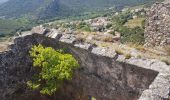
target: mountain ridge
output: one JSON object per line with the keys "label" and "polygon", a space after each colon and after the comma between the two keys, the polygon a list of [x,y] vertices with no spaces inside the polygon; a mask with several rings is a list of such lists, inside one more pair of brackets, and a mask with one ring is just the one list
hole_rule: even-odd
{"label": "mountain ridge", "polygon": [[145,0],[106,0],[70,0],[72,1],[68,0],[10,0],[0,5],[0,16],[4,16],[7,18],[16,18],[20,17],[37,18],[52,18],[58,16],[68,16],[70,15],[83,13],[83,12],[91,10],[97,10],[109,7],[114,7],[118,8],[126,6],[132,6],[140,4],[149,3],[154,1],[156,0],[149,0],[151,1]]}

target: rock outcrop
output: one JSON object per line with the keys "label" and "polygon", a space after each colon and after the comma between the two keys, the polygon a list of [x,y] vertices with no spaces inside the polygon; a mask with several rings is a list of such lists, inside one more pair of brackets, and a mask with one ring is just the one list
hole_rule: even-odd
{"label": "rock outcrop", "polygon": [[[60,33],[52,32],[49,38],[42,34],[29,34],[22,37],[16,38],[13,45],[11,45],[10,50],[0,54],[0,96],[1,100],[87,100],[92,97],[94,97],[98,100],[138,100],[136,99],[145,100],[159,100],[163,98],[167,98],[168,96],[170,80],[169,78],[170,67],[164,63],[156,60],[150,59],[145,59],[133,58],[127,59],[122,55],[117,54],[115,51],[104,48],[97,47],[87,43],[77,42],[72,38],[64,38],[65,36],[63,35],[59,37]],[[81,68],[75,71],[74,77],[72,81],[68,81],[64,82],[63,86],[52,96],[48,96],[40,95],[38,91],[33,91],[29,89],[26,85],[27,81],[32,79],[32,77],[36,71],[32,66],[32,60],[29,55],[29,51],[32,46],[37,44],[41,44],[47,47],[52,47],[55,49],[66,48],[68,53],[71,53],[80,62]],[[74,37],[73,35],[69,37]]]}
{"label": "rock outcrop", "polygon": [[154,4],[150,10],[147,14],[148,17],[147,17],[145,33],[145,40],[146,44],[144,45],[149,46],[161,46],[170,45],[170,1],[168,0],[163,3],[158,3]]}

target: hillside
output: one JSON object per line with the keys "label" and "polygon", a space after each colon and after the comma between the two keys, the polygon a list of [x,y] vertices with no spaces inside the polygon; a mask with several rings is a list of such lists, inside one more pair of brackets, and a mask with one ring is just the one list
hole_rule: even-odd
{"label": "hillside", "polygon": [[63,16],[78,15],[84,12],[93,10],[97,10],[109,7],[123,8],[125,6],[132,6],[147,3],[147,4],[157,0],[154,0],[115,0],[9,0],[9,1],[5,3],[0,6],[0,16],[5,16],[6,18],[10,18],[27,17],[36,19],[39,18],[51,18],[59,16]]}
{"label": "hillside", "polygon": [[[2,42],[0,41],[0,100],[170,100],[170,21],[170,3],[155,3],[152,7],[148,8],[148,5],[143,5],[131,7],[125,7],[121,10],[115,11],[114,6],[107,10],[104,4],[98,0],[102,6],[96,5],[95,3],[87,4],[88,0],[76,5],[71,2],[53,0],[44,0],[41,4],[34,7],[34,11],[27,12],[27,18],[16,18],[5,19],[5,17],[1,17],[0,22],[0,32],[9,33],[6,31],[11,31],[18,34],[17,35],[8,37],[3,37]],[[86,12],[83,14],[94,11],[98,14],[102,14],[97,17],[84,19],[79,14]],[[52,18],[58,16],[68,16],[58,20],[53,19],[45,23],[46,20],[41,19],[44,18]],[[27,19],[28,18],[39,18],[42,20],[35,20]],[[103,9],[104,14],[98,13]],[[70,19],[78,16],[79,19]],[[117,4],[118,8],[123,4]],[[32,28],[28,29],[28,24]],[[111,3],[108,2],[108,8]],[[33,28],[34,24],[39,24],[34,27]],[[20,14],[18,17],[24,15]],[[0,37],[4,35],[3,33]]]}
{"label": "hillside", "polygon": [[[143,0],[128,0],[128,2],[125,0],[84,0],[86,1],[80,0],[0,0],[1,5],[0,6],[0,40],[2,36],[3,37],[14,35],[17,31],[25,31],[38,24],[40,24],[58,19],[65,19],[70,20],[74,19],[78,20],[94,18],[101,16],[103,16],[112,15],[116,10],[129,6],[140,5],[146,3],[144,4],[149,4],[157,0],[149,0],[151,1]],[[106,8],[110,8],[110,7],[114,9],[104,9]]]}
{"label": "hillside", "polygon": [[[59,22],[49,23],[35,27],[30,31],[25,34],[21,34],[19,38],[16,37],[10,48],[0,54],[0,75],[3,77],[0,77],[0,96],[1,100],[168,100],[169,95],[170,73],[170,63],[167,62],[170,58],[170,49],[165,50],[163,46],[159,51],[157,47],[145,47],[142,45],[135,44],[132,46],[120,43],[121,38],[126,36],[126,39],[139,40],[136,36],[140,36],[140,27],[133,29],[126,28],[123,24],[128,22],[128,26],[136,19],[133,16],[138,15],[137,17],[146,11],[135,8],[135,10],[131,10],[133,17],[129,16],[129,12],[123,12],[123,11],[113,18],[100,17],[94,19],[77,21],[66,23]],[[162,32],[161,37],[164,35],[168,37],[162,39],[169,39],[170,37],[169,33],[170,19],[169,21],[170,14],[169,8],[170,4],[168,5],[161,3],[157,3],[149,10],[147,10],[149,14],[145,23],[149,23],[147,29],[150,37],[157,37],[157,33],[160,37],[160,33],[159,28]],[[68,58],[75,57],[81,68],[76,69],[72,72],[72,65],[75,65],[74,61]],[[114,26],[120,26],[115,30]],[[106,25],[106,27],[101,27],[101,25]],[[146,41],[149,43],[154,43],[151,41]],[[75,76],[70,77],[70,73]],[[154,19],[155,15],[159,18]],[[160,24],[154,24],[160,21]],[[123,33],[121,37],[119,32]],[[165,45],[166,47],[170,44],[170,43]],[[109,23],[109,18],[112,23]],[[96,29],[97,24],[99,28]],[[157,42],[158,39],[153,42]],[[62,78],[58,78],[59,75]],[[113,19],[116,23],[112,21]]]}
{"label": "hillside", "polygon": [[8,18],[16,17],[25,16],[32,17],[37,16],[38,12],[43,8],[41,7],[45,7],[45,5],[48,5],[46,1],[45,3],[45,0],[9,0],[9,1],[5,3],[0,6],[0,16],[4,16]]}

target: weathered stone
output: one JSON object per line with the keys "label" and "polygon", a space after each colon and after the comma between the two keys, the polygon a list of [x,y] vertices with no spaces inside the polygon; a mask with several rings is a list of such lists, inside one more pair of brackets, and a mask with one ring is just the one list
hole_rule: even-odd
{"label": "weathered stone", "polygon": [[136,49],[131,49],[129,52],[131,56],[135,57],[136,58],[141,55],[140,54]]}
{"label": "weathered stone", "polygon": [[[23,35],[23,37],[17,38],[14,41],[14,43],[9,50],[0,54],[0,96],[1,100],[87,100],[91,97],[94,97],[98,100],[158,100],[168,98],[168,94],[170,86],[170,66],[158,60],[154,59],[138,58],[138,52],[134,49],[127,51],[133,56],[127,60],[125,56],[116,54],[116,52],[112,49],[104,47],[98,47],[81,41],[77,41],[76,36],[71,33],[61,35],[59,31],[54,29],[50,30],[46,30],[41,26],[33,29],[32,32],[37,34]],[[75,71],[73,80],[64,82],[63,85],[54,95],[50,96],[40,95],[40,93],[36,91],[33,91],[27,88],[26,83],[29,80],[31,80],[36,71],[32,66],[33,62],[29,55],[29,51],[33,45],[40,44],[57,49],[67,48],[67,53],[71,53],[79,62],[81,68]],[[169,4],[162,4],[155,4],[151,9],[149,14],[148,25],[145,34],[146,40],[146,44],[151,46],[168,44],[170,24],[169,26]],[[88,39],[93,41],[94,37],[93,36]]]}
{"label": "weathered stone", "polygon": [[35,26],[37,27],[32,27],[34,28],[30,31],[33,33],[44,34],[44,33],[46,29],[42,26]]}
{"label": "weathered stone", "polygon": [[59,41],[72,44],[72,43],[76,41],[76,37],[74,35],[68,34],[63,34]]}
{"label": "weathered stone", "polygon": [[60,39],[60,38],[62,35],[59,31],[55,29],[51,29],[51,31],[49,33],[48,37],[56,39]]}
{"label": "weathered stone", "polygon": [[132,59],[128,59],[124,62],[128,63],[141,67],[148,69],[155,70],[153,71],[158,71],[159,73],[159,74],[155,79],[148,89],[144,91],[139,99],[140,100],[160,100],[164,98],[164,99],[169,97],[168,96],[170,85],[170,72],[169,74],[170,70],[170,66],[167,65],[163,62],[157,61],[159,60],[151,59],[146,59],[130,58]]}
{"label": "weathered stone", "polygon": [[125,62],[125,58],[126,59],[124,55],[118,55],[118,58],[115,60],[121,62]]}
{"label": "weathered stone", "polygon": [[155,79],[153,83],[150,85],[149,89],[148,89],[144,91],[139,99],[140,100],[168,100],[166,99],[170,96],[168,96],[170,85],[170,80],[169,82],[170,78],[170,75],[163,74],[159,74]]}
{"label": "weathered stone", "polygon": [[[31,35],[15,39],[14,45],[12,46],[11,50],[0,54],[0,71],[3,71],[2,75],[0,75],[0,96],[1,100],[60,100],[77,100],[79,99],[84,100],[88,100],[88,96],[92,96],[99,100],[137,100],[141,95],[143,90],[147,89],[154,79],[157,76],[158,72],[133,65],[127,63],[117,62],[112,58],[109,58],[116,56],[115,52],[110,52],[109,49],[103,48],[95,48],[91,51],[98,54],[94,54],[86,50],[79,48],[73,46],[73,44],[69,44],[57,41],[56,39],[48,38],[42,35],[34,34]],[[67,52],[72,54],[79,62],[81,66],[80,69],[76,70],[74,75],[73,80],[65,82],[59,91],[52,96],[44,96],[39,94],[38,92],[29,90],[26,86],[26,82],[32,78],[36,71],[32,66],[32,60],[29,55],[29,51],[32,46],[37,44],[41,44],[44,46],[52,47],[55,49],[67,48]],[[161,85],[160,88],[161,89]]]}
{"label": "weathered stone", "polygon": [[115,50],[112,50],[108,48],[102,47],[96,47],[92,49],[92,53],[103,56],[105,56],[113,58],[117,55],[116,54]]}
{"label": "weathered stone", "polygon": [[88,50],[89,50],[94,46],[92,44],[84,43],[79,43],[74,45],[76,47],[77,47]]}
{"label": "weathered stone", "polygon": [[152,6],[150,10],[149,12],[148,10],[147,16],[145,34],[144,33],[145,37],[145,45],[148,46],[162,46],[170,44],[169,40],[170,36],[170,2],[167,1],[163,3],[157,3]]}

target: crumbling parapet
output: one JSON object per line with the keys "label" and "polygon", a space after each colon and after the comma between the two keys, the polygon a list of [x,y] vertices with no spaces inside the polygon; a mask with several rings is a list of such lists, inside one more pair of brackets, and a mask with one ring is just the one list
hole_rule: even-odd
{"label": "crumbling parapet", "polygon": [[[32,61],[29,55],[29,51],[32,46],[37,44],[41,44],[45,46],[49,46],[55,49],[68,48],[68,52],[72,54],[80,62],[81,68],[75,72],[73,80],[65,83],[60,93],[61,95],[55,95],[54,98],[49,100],[55,100],[57,96],[62,100],[78,100],[74,99],[80,96],[76,95],[78,91],[84,95],[94,97],[98,100],[159,100],[168,98],[168,96],[170,85],[170,65],[168,65],[164,62],[154,59],[141,58],[137,57],[132,57],[128,58],[123,55],[119,54],[114,50],[110,48],[97,46],[97,45],[78,39],[75,34],[62,34],[58,31],[54,29],[48,30],[41,26],[39,26],[34,28],[30,34],[22,35],[14,40],[14,43],[9,51],[4,52],[0,54],[0,97],[2,100],[40,100],[43,98],[39,95],[36,95],[34,99],[30,94],[35,94],[27,90],[24,84],[31,78],[34,71],[32,68]],[[153,6],[148,14],[148,22],[146,26],[145,37],[147,46],[160,46],[169,44],[170,30],[170,18],[169,4],[160,3]],[[43,100],[48,100],[48,97],[44,97]],[[19,99],[17,99],[19,93],[20,94]],[[74,96],[75,98],[71,98]]]}
{"label": "crumbling parapet", "polygon": [[[83,49],[86,50],[92,54],[97,55],[102,58],[102,57],[111,58],[113,62],[118,62],[123,63],[125,64],[125,68],[129,64],[138,68],[147,69],[145,70],[157,72],[157,74],[151,84],[148,84],[148,88],[145,88],[143,91],[141,88],[141,96],[137,97],[140,99],[138,100],[159,100],[164,98],[168,98],[168,94],[170,86],[170,66],[161,61],[154,59],[140,58],[132,57],[128,59],[122,55],[121,54],[117,54],[114,50],[107,48],[94,46],[93,44],[86,43],[77,41],[73,34],[62,34],[63,35],[59,37],[61,38],[55,38],[60,36],[57,35],[61,35],[60,33],[55,32],[51,33],[49,34],[51,35],[43,35],[52,39],[56,39],[56,40],[67,44],[76,48],[80,48],[80,53],[82,48]],[[86,56],[86,54],[81,54],[81,55],[76,51],[75,51],[79,56],[81,61],[83,61],[83,62],[87,60],[87,63],[82,64],[86,66],[90,63],[90,67],[88,66],[91,70],[91,71],[95,71],[97,67],[95,67],[98,62],[94,62],[91,58],[82,58]],[[138,89],[136,87],[137,83],[139,85],[138,81],[136,84],[136,80],[135,76],[131,75],[133,76],[128,76],[129,82],[130,83],[128,83],[130,87],[134,87],[134,89]],[[106,65],[108,64],[107,61],[103,60],[106,63],[101,63],[100,67],[101,66],[105,66],[106,68],[102,70],[105,72],[101,72],[101,69],[100,72],[102,73],[106,73],[111,74],[108,69],[106,72],[106,69],[107,69]],[[125,94],[127,98],[123,98],[121,99],[124,100],[129,99],[126,94]],[[114,97],[115,100],[119,100],[117,99],[121,97]],[[146,82],[144,78],[143,78],[140,80]],[[100,97],[99,100],[102,98],[103,100],[104,98],[107,99],[105,97]],[[111,68],[113,67],[113,71],[114,69],[114,65],[113,64],[112,67],[108,67]],[[97,95],[92,93],[93,96],[97,96]],[[149,77],[149,73],[145,78]],[[101,76],[98,77],[104,77],[100,73]],[[136,96],[134,99],[135,100],[137,100]],[[133,70],[130,71],[134,72]],[[92,72],[93,74],[95,73],[93,72]],[[107,95],[110,96],[110,94]],[[93,58],[96,59],[98,58]],[[144,85],[147,83],[143,84]]]}

